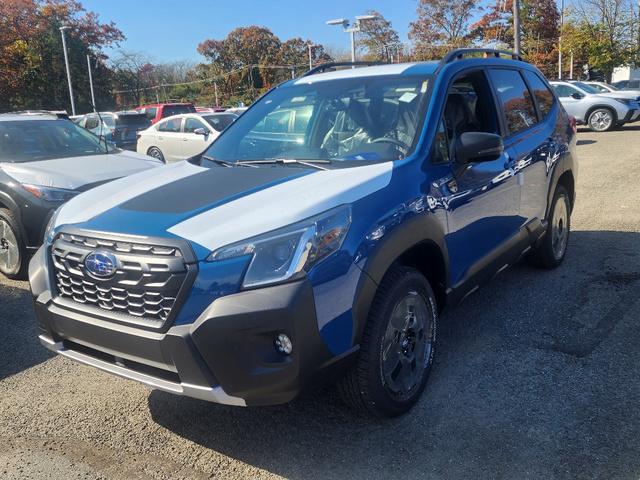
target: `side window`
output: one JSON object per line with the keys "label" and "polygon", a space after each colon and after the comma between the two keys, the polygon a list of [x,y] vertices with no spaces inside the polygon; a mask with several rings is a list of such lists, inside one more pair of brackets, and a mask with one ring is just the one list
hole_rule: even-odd
{"label": "side window", "polygon": [[172,132],[176,133],[180,132],[182,118],[173,118],[175,119],[170,119],[159,124],[157,130],[163,132]]}
{"label": "side window", "polygon": [[149,107],[151,108],[146,108],[144,112],[147,118],[151,120],[155,119],[157,111],[157,108],[153,107]]}
{"label": "side window", "polygon": [[204,124],[198,120],[194,118],[187,118],[185,121],[184,132],[187,133],[192,133],[197,129],[201,128],[207,130]]}
{"label": "side window", "polygon": [[449,140],[447,135],[447,131],[444,120],[443,118],[438,125],[438,129],[436,133],[434,142],[433,161],[434,164],[438,164],[447,163],[450,161],[449,152]]}
{"label": "side window", "polygon": [[99,123],[98,121],[98,117],[94,115],[87,117],[85,125],[85,128],[89,130],[97,128]]}
{"label": "side window", "polygon": [[631,89],[636,89],[640,88],[640,81],[638,80],[631,80],[633,81],[629,81],[626,88]]}
{"label": "side window", "polygon": [[500,134],[498,118],[490,87],[484,72],[480,70],[465,74],[455,79],[449,88],[443,116],[444,126],[446,132],[447,142],[450,147],[454,142],[463,132],[483,132]]}
{"label": "side window", "polygon": [[543,118],[547,116],[553,106],[554,98],[552,93],[540,77],[536,73],[524,70],[523,74],[536,100],[540,113]]}
{"label": "side window", "polygon": [[557,85],[553,85],[553,87],[557,94],[559,98],[566,98],[571,97],[571,95],[575,93],[579,93],[577,90],[567,85],[561,84],[555,84]]}
{"label": "side window", "polygon": [[488,72],[493,82],[498,98],[505,115],[506,120],[507,134],[510,135],[520,132],[534,125],[537,121],[534,105],[529,91],[524,81],[519,72],[515,70],[497,69],[492,69]]}

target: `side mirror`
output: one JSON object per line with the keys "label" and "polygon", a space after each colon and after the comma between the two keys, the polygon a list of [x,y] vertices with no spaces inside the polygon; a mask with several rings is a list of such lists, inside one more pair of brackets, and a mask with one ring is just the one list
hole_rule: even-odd
{"label": "side mirror", "polygon": [[583,95],[577,92],[575,92],[571,94],[571,98],[578,100],[582,99],[583,97]]}
{"label": "side mirror", "polygon": [[504,148],[502,137],[496,134],[481,132],[465,132],[460,135],[456,141],[455,148],[456,161],[463,164],[495,160],[503,154]]}
{"label": "side mirror", "polygon": [[193,133],[197,135],[201,135],[205,136],[205,137],[209,135],[209,131],[204,128],[198,128],[194,130]]}

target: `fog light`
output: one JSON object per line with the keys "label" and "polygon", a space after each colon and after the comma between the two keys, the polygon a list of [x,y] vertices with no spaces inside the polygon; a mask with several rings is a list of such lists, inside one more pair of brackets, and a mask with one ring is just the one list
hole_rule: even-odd
{"label": "fog light", "polygon": [[276,348],[280,353],[288,355],[292,353],[292,343],[290,338],[282,333],[277,336],[275,340],[275,344]]}

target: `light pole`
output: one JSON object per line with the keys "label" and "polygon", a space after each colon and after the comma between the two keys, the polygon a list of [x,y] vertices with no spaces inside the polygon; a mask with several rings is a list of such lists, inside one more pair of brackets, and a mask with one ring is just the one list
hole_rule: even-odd
{"label": "light pole", "polygon": [[362,27],[362,23],[377,18],[377,15],[361,15],[355,17],[355,20],[352,26],[348,19],[342,18],[330,20],[325,23],[328,25],[340,25],[343,27],[343,31],[350,34],[351,42],[351,58],[352,62],[356,62],[356,46],[355,33],[361,31]]}
{"label": "light pole", "polygon": [[564,13],[564,0],[561,1],[560,22],[560,32],[558,42],[558,79],[561,80],[562,78],[562,35],[563,31]]}
{"label": "light pole", "polygon": [[72,110],[72,115],[76,115],[75,105],[74,100],[72,85],[68,57],[66,44],[65,31],[70,27],[66,26],[62,26],[59,28],[61,33],[66,70],[68,82],[68,87]]}
{"label": "light pole", "polygon": [[519,0],[513,0],[513,13],[514,45],[514,50],[516,54],[520,55],[521,51],[521,43],[520,20],[520,4]]}
{"label": "light pole", "polygon": [[90,61],[90,57],[91,56],[87,55],[87,63],[89,80],[90,86],[90,90],[92,102],[92,105],[95,113],[96,107],[94,91],[93,83],[92,78],[92,73]]}
{"label": "light pole", "polygon": [[313,67],[312,49],[318,46],[318,45],[310,43],[307,44],[308,50],[309,65],[309,69],[310,71]]}

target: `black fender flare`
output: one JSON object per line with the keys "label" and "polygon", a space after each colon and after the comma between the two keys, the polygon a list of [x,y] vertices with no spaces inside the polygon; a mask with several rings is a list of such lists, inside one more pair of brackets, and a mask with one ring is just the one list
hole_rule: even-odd
{"label": "black fender flare", "polygon": [[[547,195],[547,204],[545,212],[545,220],[548,219],[553,199],[560,177],[567,172],[571,172],[575,184],[576,179],[575,176],[574,160],[572,152],[567,152],[559,162],[554,165],[551,171],[551,179],[549,183],[549,189]],[[569,193],[572,195],[572,208],[574,207],[573,203],[575,203],[575,186],[574,191]]]}
{"label": "black fender flare", "polygon": [[424,213],[409,218],[385,235],[378,242],[370,253],[362,269],[362,274],[357,288],[353,306],[354,336],[352,344],[356,345],[360,342],[378,286],[389,268],[406,252],[417,246],[426,242],[432,243],[440,251],[444,264],[446,283],[448,287],[449,270],[448,255],[444,239],[445,233],[442,223],[431,213]]}

